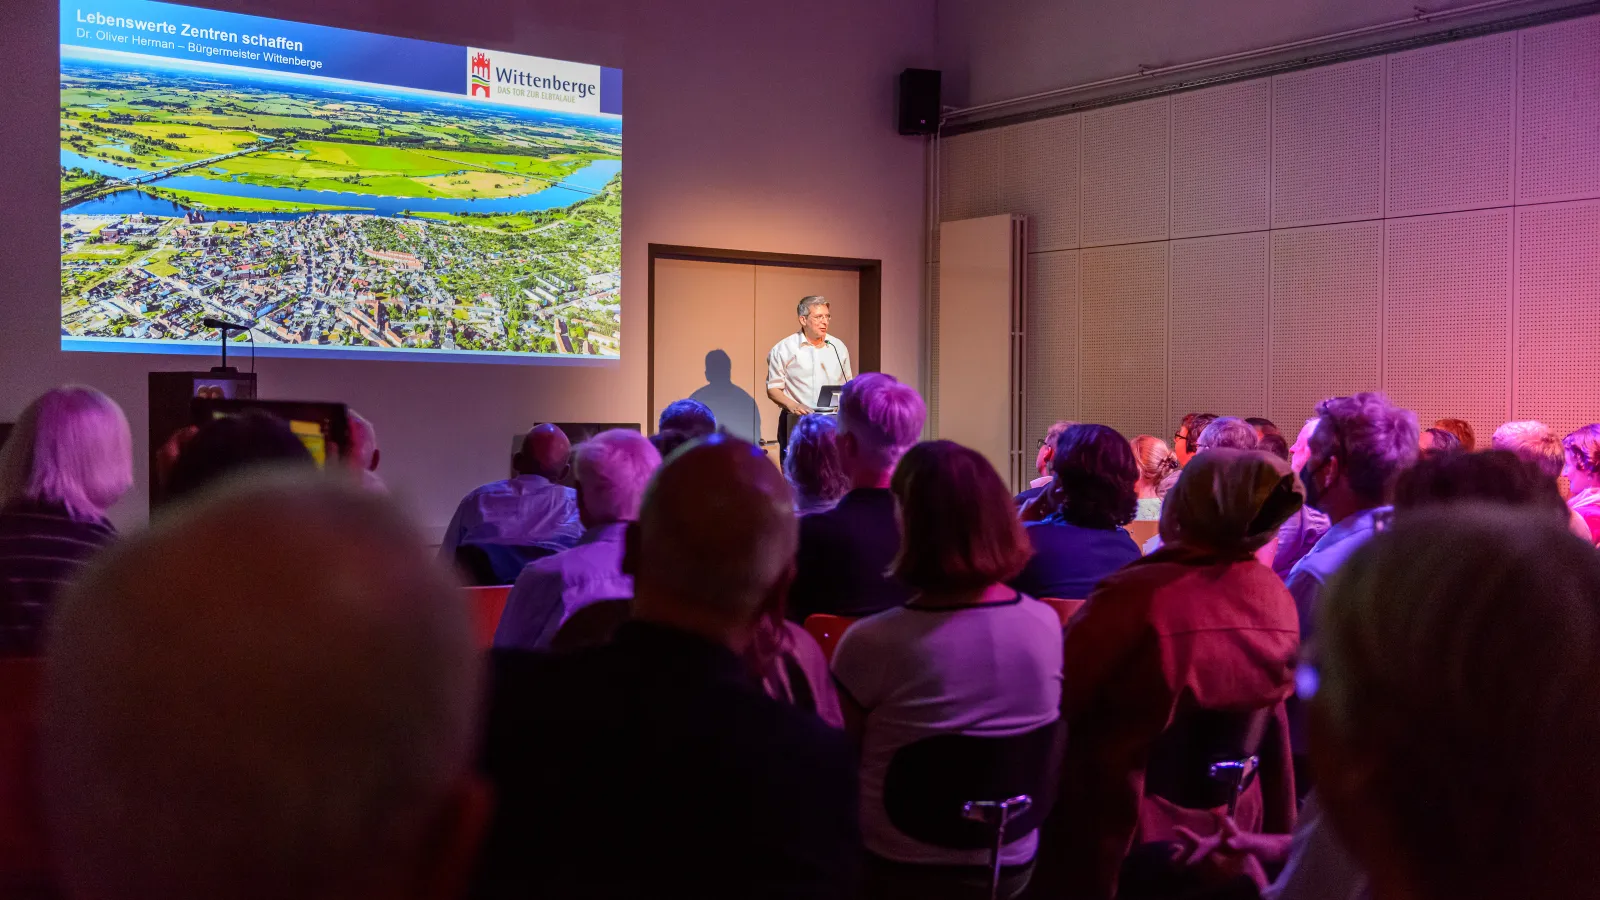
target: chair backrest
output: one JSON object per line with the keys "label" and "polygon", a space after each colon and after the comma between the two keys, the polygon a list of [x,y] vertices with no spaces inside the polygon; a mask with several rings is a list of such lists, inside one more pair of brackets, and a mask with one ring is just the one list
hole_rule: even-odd
{"label": "chair backrest", "polygon": [[472,608],[476,632],[480,646],[487,648],[491,646],[511,589],[509,585],[496,586],[468,587],[464,589]]}
{"label": "chair backrest", "polygon": [[558,552],[556,548],[540,545],[518,545],[483,543],[463,543],[457,547],[455,557],[457,567],[470,584],[477,586],[495,586],[512,584],[527,564]]}
{"label": "chair backrest", "polygon": [[574,611],[560,626],[551,639],[550,649],[557,652],[566,652],[602,646],[610,643],[617,629],[632,616],[632,598],[620,598],[594,601],[586,604]]}
{"label": "chair backrest", "polygon": [[50,874],[37,777],[37,713],[43,662],[40,658],[0,658],[0,897],[41,896],[48,893]]}
{"label": "chair backrest", "polygon": [[1042,602],[1052,607],[1057,614],[1063,627],[1065,627],[1071,618],[1083,605],[1086,601],[1082,599],[1037,598]]}
{"label": "chair backrest", "polygon": [[1272,717],[1272,707],[1239,711],[1211,710],[1183,702],[1170,725],[1156,740],[1146,766],[1146,793],[1164,798],[1180,807],[1201,810],[1228,806],[1234,799],[1238,785],[1212,777],[1212,768],[1216,763],[1242,761],[1257,754]]}
{"label": "chair backrest", "polygon": [[1159,522],[1154,520],[1135,520],[1124,527],[1136,543],[1142,548],[1144,544],[1159,533]]}
{"label": "chair backrest", "polygon": [[1021,734],[1002,737],[946,734],[925,738],[897,750],[886,772],[883,791],[886,813],[895,828],[916,840],[950,849],[980,849],[992,846],[993,826],[966,818],[963,814],[967,802],[1000,801],[1023,795],[1031,797],[1032,805],[1007,825],[1007,833],[1019,838],[1040,826],[1055,804],[1067,730],[1061,719]]}
{"label": "chair backrest", "polygon": [[848,628],[856,621],[858,617],[849,617],[826,614],[812,614],[805,619],[804,628],[817,642],[822,649],[824,657],[830,661],[837,643]]}

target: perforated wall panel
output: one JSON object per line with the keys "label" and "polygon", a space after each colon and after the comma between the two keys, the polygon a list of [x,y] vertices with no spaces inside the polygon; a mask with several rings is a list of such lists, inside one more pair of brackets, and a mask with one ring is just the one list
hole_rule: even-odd
{"label": "perforated wall panel", "polygon": [[1282,231],[1272,233],[1271,288],[1271,384],[1269,417],[1280,423],[1300,421],[1309,416],[1318,401],[1327,397],[1375,389],[1381,384],[1382,276],[1383,224],[1371,222]]}
{"label": "perforated wall panel", "polygon": [[1600,196],[1600,15],[1527,30],[1520,35],[1522,43],[1520,74],[1520,150],[1518,203],[1528,203]]}
{"label": "perforated wall panel", "polygon": [[1028,451],[1054,421],[1079,419],[1077,396],[1079,297],[1079,251],[1069,250],[1032,255],[1030,262],[1026,342],[1027,352],[1025,373],[1026,391],[1024,449]]}
{"label": "perforated wall panel", "polygon": [[1257,80],[1176,95],[1172,100],[1171,238],[1268,229],[1269,221],[1271,81]]}
{"label": "perforated wall panel", "polygon": [[927,389],[925,399],[928,411],[928,434],[937,434],[938,420],[939,372],[939,341],[940,337],[939,316],[940,286],[937,263],[926,267],[929,287],[928,322],[928,338],[929,342],[927,351],[928,367],[926,378]]}
{"label": "perforated wall panel", "polygon": [[1083,420],[1112,426],[1130,438],[1141,433],[1161,434],[1167,423],[1166,336],[1167,332],[1168,246],[1167,242],[1081,250],[1080,414]]}
{"label": "perforated wall panel", "polygon": [[1431,47],[1394,55],[1389,62],[1387,212],[1389,217],[1510,205],[1513,200],[1513,164],[1517,35],[1509,33]]}
{"label": "perforated wall panel", "polygon": [[1600,420],[1600,312],[1600,200],[1518,208],[1517,233],[1514,418],[1542,420],[1564,435],[1579,426]]}
{"label": "perforated wall panel", "polygon": [[1375,57],[1273,77],[1273,228],[1377,218],[1383,215],[1383,122],[1385,57]]}
{"label": "perforated wall panel", "polygon": [[990,130],[959,135],[941,140],[940,153],[941,177],[940,222],[947,222],[987,216],[1001,212],[1001,160],[999,131]]}
{"label": "perforated wall panel", "polygon": [[1171,241],[1171,294],[1168,362],[1170,407],[1174,419],[1190,411],[1221,411],[1244,416],[1266,413],[1268,261],[1268,233],[1257,233]]}
{"label": "perforated wall panel", "polygon": [[1513,216],[1510,208],[1482,211],[1391,220],[1387,223],[1384,352],[1384,386],[1393,401],[1416,411],[1425,424],[1444,417],[1466,418],[1484,436],[1507,420],[1510,379],[1510,334]]}
{"label": "perforated wall panel", "polygon": [[1030,217],[1030,251],[1037,252],[1075,248],[1078,244],[1079,186],[1079,117],[1069,116],[1026,123],[1001,129],[1002,167],[1001,211],[1024,214]]}
{"label": "perforated wall panel", "polygon": [[1083,113],[1082,131],[1082,246],[1090,246],[1166,239],[1168,232],[1169,99],[1165,97]]}

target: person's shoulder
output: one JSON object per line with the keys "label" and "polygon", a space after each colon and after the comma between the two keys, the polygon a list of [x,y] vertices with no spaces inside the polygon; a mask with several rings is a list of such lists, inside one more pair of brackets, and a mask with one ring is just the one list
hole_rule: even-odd
{"label": "person's shoulder", "polygon": [[478,485],[465,495],[463,502],[467,502],[484,495],[491,494],[505,493],[510,489],[511,481],[507,478]]}

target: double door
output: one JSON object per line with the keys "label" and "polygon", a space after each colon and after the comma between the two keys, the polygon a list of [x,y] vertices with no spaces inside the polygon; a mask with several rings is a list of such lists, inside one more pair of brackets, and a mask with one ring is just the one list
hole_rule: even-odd
{"label": "double door", "polygon": [[779,455],[776,440],[780,408],[766,396],[767,354],[778,341],[798,330],[797,304],[804,296],[819,295],[828,298],[831,317],[830,334],[844,342],[854,361],[858,358],[860,274],[858,270],[657,258],[654,263],[654,308],[652,426],[668,403],[687,397],[706,402],[727,432],[763,445],[776,464]]}

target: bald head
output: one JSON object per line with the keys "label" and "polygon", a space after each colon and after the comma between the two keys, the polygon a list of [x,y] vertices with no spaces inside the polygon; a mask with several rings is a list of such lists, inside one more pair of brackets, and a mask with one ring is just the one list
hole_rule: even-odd
{"label": "bald head", "polygon": [[725,435],[714,435],[677,453],[659,470],[645,496],[629,553],[635,581],[636,616],[679,623],[687,617],[733,629],[749,626],[776,592],[786,592],[792,574],[798,534],[789,486],[763,452],[751,444]]}
{"label": "bald head", "polygon": [[347,412],[348,434],[348,448],[343,459],[348,467],[363,471],[377,470],[379,459],[378,441],[375,428],[371,422],[351,408]]}
{"label": "bald head", "polygon": [[514,461],[514,466],[521,475],[538,475],[553,480],[558,480],[565,474],[571,449],[570,439],[557,425],[547,423],[535,427],[528,432],[523,440],[521,450]]}
{"label": "bald head", "polygon": [[41,727],[48,813],[70,895],[103,900],[142,898],[402,896],[425,865],[396,865],[437,851],[440,824],[468,784],[480,665],[465,604],[422,540],[386,501],[351,485],[315,476],[275,476],[234,483],[173,514],[107,553],[60,602],[49,647]]}

